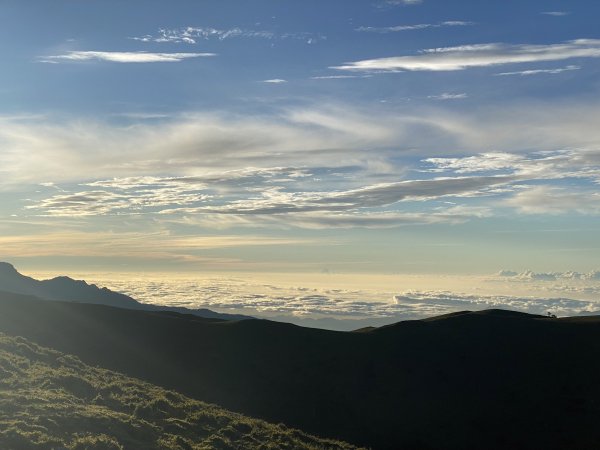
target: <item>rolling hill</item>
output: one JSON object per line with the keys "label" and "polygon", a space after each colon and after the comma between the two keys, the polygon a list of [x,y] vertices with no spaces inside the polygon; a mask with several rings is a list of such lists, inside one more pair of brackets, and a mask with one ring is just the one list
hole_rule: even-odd
{"label": "rolling hill", "polygon": [[344,443],[321,439],[281,425],[273,425],[259,420],[251,419],[132,378],[110,371],[88,366],[75,357],[40,347],[22,338],[0,334],[0,448],[8,450],[47,449],[91,450],[152,449],[174,450],[215,448],[222,449],[274,449],[339,450],[356,448]]}
{"label": "rolling hill", "polygon": [[292,426],[311,433],[378,449],[466,449],[470,448],[591,449],[600,446],[600,431],[596,425],[600,416],[600,319],[596,317],[555,319],[507,311],[464,312],[426,320],[401,322],[390,326],[351,333],[332,332],[261,320],[224,321],[168,312],[128,310],[101,305],[43,301],[10,293],[0,295],[0,330],[79,357],[83,362],[117,371],[247,415]]}

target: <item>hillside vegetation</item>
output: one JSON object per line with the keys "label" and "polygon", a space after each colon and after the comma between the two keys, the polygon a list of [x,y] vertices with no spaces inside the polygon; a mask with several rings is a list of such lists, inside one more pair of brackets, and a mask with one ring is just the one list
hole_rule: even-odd
{"label": "hillside vegetation", "polygon": [[506,311],[463,312],[426,320],[401,322],[387,327],[351,333],[320,330],[261,320],[221,321],[174,313],[137,311],[98,305],[38,300],[21,296],[0,294],[0,332],[23,337],[39,344],[77,357],[87,364],[113,370],[221,407],[273,423],[282,423],[305,432],[379,450],[456,449],[600,449],[600,317],[557,319]]}
{"label": "hillside vegetation", "polygon": [[343,443],[319,439],[281,425],[275,425],[245,417],[132,378],[107,370],[88,366],[75,357],[40,347],[22,338],[0,334],[0,448],[5,450],[56,449],[80,450],[155,449],[350,449],[355,447]]}

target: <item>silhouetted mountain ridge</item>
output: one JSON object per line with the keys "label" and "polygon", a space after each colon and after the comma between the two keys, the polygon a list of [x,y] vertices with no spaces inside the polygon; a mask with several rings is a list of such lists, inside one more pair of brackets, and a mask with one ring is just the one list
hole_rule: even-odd
{"label": "silhouetted mountain ridge", "polygon": [[218,313],[207,309],[192,309],[140,303],[136,300],[126,295],[112,291],[104,287],[100,288],[94,284],[89,284],[82,280],[75,280],[67,276],[60,276],[47,280],[39,280],[20,274],[12,264],[5,262],[0,262],[0,291],[10,292],[18,294],[28,295],[47,300],[56,300],[107,305],[121,308],[154,311],[169,311],[195,315],[206,318],[226,320],[239,320],[251,318],[243,315]]}

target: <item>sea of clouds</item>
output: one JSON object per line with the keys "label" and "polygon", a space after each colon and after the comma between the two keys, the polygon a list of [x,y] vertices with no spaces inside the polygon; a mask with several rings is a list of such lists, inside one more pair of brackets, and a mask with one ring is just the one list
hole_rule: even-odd
{"label": "sea of clouds", "polygon": [[207,308],[219,312],[236,313],[305,325],[340,330],[348,330],[369,326],[379,326],[403,320],[419,319],[462,310],[479,310],[493,308],[503,308],[544,315],[549,313],[561,316],[600,314],[600,279],[597,272],[575,276],[555,273],[551,279],[548,274],[522,273],[503,271],[487,280],[491,283],[541,283],[537,291],[546,290],[549,296],[473,294],[440,290],[412,290],[401,292],[389,292],[364,289],[334,289],[270,284],[244,278],[224,277],[177,279],[163,278],[138,278],[95,279],[90,281],[131,296],[142,302],[192,308]]}

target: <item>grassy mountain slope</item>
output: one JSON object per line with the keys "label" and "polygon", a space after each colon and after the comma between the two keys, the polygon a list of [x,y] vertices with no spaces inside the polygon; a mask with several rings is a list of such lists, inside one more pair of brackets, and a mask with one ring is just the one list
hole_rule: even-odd
{"label": "grassy mountain slope", "polygon": [[124,310],[105,306],[55,302],[0,295],[0,331],[24,336],[36,342],[80,357],[83,361],[118,371],[251,416],[282,423],[313,433],[380,449],[411,449],[600,448],[600,361],[600,320],[596,317],[556,319],[499,311],[454,314],[428,320],[402,322],[391,326],[354,333],[331,332],[260,320],[214,321],[181,314]]}
{"label": "grassy mountain slope", "polygon": [[0,334],[0,448],[8,450],[47,449],[182,449],[349,449],[354,447],[343,443],[318,439],[296,430],[245,417],[132,378],[103,369],[90,367],[75,357],[40,347],[20,337],[15,338]]}

